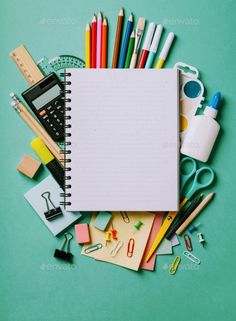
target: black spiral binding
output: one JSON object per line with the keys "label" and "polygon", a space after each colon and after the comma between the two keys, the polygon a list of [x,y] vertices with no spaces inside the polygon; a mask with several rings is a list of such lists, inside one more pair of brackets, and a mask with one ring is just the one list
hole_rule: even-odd
{"label": "black spiral binding", "polygon": [[70,190],[71,190],[71,186],[70,182],[71,180],[71,176],[67,174],[67,173],[71,171],[71,166],[70,168],[68,164],[71,162],[70,156],[71,152],[70,148],[71,144],[70,140],[71,134],[70,130],[71,126],[70,122],[71,116],[70,115],[71,107],[67,104],[71,102],[71,98],[67,97],[71,94],[71,90],[67,89],[71,84],[71,81],[68,81],[68,78],[71,77],[71,73],[67,72],[64,72],[60,74],[65,80],[63,84],[64,85],[64,89],[62,93],[63,94],[64,106],[65,113],[64,120],[65,118],[64,134],[65,140],[64,149],[62,152],[64,155],[64,182],[65,180],[64,189],[64,193],[60,193],[60,195],[63,199],[64,200],[59,203],[65,207],[66,206],[70,206],[71,204],[70,199],[71,195]]}

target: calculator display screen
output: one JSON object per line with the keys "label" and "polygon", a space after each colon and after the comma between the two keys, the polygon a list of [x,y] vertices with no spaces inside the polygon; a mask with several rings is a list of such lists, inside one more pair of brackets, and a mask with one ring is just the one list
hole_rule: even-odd
{"label": "calculator display screen", "polygon": [[58,86],[60,85],[55,85],[38,97],[32,101],[32,103],[37,110],[38,110],[43,107],[48,103],[60,95],[60,90],[62,89]]}

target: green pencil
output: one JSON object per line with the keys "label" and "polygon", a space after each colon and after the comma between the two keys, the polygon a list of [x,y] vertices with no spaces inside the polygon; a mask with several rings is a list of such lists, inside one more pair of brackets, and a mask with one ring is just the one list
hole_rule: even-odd
{"label": "green pencil", "polygon": [[135,39],[135,35],[134,31],[133,31],[130,36],[128,47],[125,63],[125,68],[129,68],[130,67],[130,63],[134,48]]}

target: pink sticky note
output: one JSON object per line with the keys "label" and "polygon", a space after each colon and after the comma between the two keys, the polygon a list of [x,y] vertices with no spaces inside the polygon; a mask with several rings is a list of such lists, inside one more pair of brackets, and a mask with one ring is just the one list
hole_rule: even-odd
{"label": "pink sticky note", "polygon": [[75,225],[75,229],[76,239],[77,243],[81,244],[90,243],[90,237],[89,228],[88,224],[77,224]]}
{"label": "pink sticky note", "polygon": [[164,213],[165,212],[156,212],[156,215],[154,220],[153,223],[149,238],[144,252],[143,257],[140,266],[141,270],[142,269],[153,271],[155,267],[156,257],[156,250],[153,254],[148,262],[145,261],[147,254],[148,254],[151,247],[158,232],[159,231],[162,224]]}

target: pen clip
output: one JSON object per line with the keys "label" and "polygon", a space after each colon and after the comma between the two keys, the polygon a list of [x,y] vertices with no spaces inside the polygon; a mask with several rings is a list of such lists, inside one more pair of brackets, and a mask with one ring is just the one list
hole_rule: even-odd
{"label": "pen clip", "polygon": [[136,29],[135,38],[134,53],[138,53],[139,47],[140,47],[141,39],[143,32],[142,30],[138,29]]}

